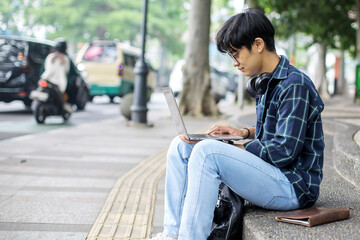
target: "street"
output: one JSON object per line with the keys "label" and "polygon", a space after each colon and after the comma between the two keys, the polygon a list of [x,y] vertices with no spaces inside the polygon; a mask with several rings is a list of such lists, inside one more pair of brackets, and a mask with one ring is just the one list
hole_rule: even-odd
{"label": "street", "polygon": [[[31,110],[25,108],[24,104],[20,101],[15,101],[8,103],[0,102],[0,141],[6,139],[42,132],[61,128],[65,128],[101,120],[117,118],[121,115],[119,105],[120,98],[114,98],[114,103],[110,103],[108,97],[104,96],[99,97],[95,97],[93,101],[87,103],[85,110],[81,111],[77,111],[73,113],[68,121],[65,124],[61,116],[49,117],[43,125],[37,124]],[[166,108],[162,98],[162,93],[154,93],[151,100],[148,104],[148,109],[161,108]]]}
{"label": "street", "polygon": [[64,123],[61,116],[55,117],[49,117],[43,125],[37,124],[31,110],[25,108],[22,102],[18,101],[14,101],[10,103],[0,103],[0,140],[2,140],[19,136],[37,133],[50,130],[78,125],[89,122],[117,117],[120,115],[119,107],[119,103],[109,103],[108,97],[99,97],[94,99],[94,102],[89,102],[84,111],[77,111],[73,113],[68,122]]}

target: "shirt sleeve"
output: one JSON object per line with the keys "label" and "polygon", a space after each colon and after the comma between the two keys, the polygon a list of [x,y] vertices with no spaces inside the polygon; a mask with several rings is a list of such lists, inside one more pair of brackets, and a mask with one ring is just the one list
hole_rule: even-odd
{"label": "shirt sleeve", "polygon": [[53,69],[51,67],[51,60],[53,56],[53,54],[49,54],[45,60],[44,67],[44,71],[41,76],[41,79],[49,80],[52,76],[54,73],[53,74]]}
{"label": "shirt sleeve", "polygon": [[284,167],[290,164],[301,153],[305,139],[307,124],[307,119],[309,108],[309,91],[304,85],[292,85],[285,89],[280,96],[280,103],[277,112],[276,132],[273,138],[269,140],[264,140],[256,139],[245,144],[245,149],[277,167]]}

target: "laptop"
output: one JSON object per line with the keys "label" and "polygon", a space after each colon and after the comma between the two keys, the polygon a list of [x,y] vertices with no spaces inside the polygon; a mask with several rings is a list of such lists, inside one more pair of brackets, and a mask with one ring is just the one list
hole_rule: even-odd
{"label": "laptop", "polygon": [[198,141],[206,139],[212,139],[226,141],[237,140],[241,140],[244,138],[239,136],[226,134],[188,134],[181,114],[177,103],[174,95],[170,87],[165,87],[167,88],[163,88],[164,95],[173,119],[175,123],[178,134],[184,134],[188,140],[193,141]]}

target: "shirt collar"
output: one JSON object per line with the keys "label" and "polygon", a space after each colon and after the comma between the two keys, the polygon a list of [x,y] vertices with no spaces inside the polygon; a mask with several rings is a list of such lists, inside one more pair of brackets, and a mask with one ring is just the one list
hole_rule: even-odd
{"label": "shirt collar", "polygon": [[287,78],[287,74],[289,65],[289,61],[286,57],[286,56],[281,55],[280,57],[280,61],[275,70],[273,74],[272,78],[277,79],[285,79]]}

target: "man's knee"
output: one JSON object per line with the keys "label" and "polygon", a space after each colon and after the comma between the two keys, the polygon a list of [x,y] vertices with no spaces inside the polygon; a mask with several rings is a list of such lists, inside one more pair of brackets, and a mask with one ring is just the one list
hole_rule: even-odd
{"label": "man's knee", "polygon": [[182,140],[178,137],[180,136],[177,136],[173,138],[171,142],[170,147],[178,145],[180,141],[178,140]]}
{"label": "man's knee", "polygon": [[176,151],[178,152],[181,150],[178,150],[184,147],[181,145],[187,144],[181,140],[179,136],[176,136],[171,142],[171,144],[170,144],[168,152],[172,151]]}
{"label": "man's knee", "polygon": [[191,151],[190,149],[192,148],[189,144],[181,140],[179,136],[176,136],[172,141],[169,147],[167,154],[167,160],[168,162],[171,161],[183,160],[184,158],[188,158],[188,155],[190,155]]}
{"label": "man's knee", "polygon": [[196,154],[200,153],[201,154],[208,155],[206,154],[211,154],[216,148],[220,147],[221,143],[221,142],[216,140],[210,139],[206,139],[208,140],[203,140],[196,144],[193,151]]}
{"label": "man's knee", "polygon": [[[191,155],[191,159],[189,163],[189,167],[191,168],[196,167],[194,168],[204,165],[210,166],[213,158],[209,157],[214,153],[214,149],[218,148],[220,142],[216,140],[202,140],[202,141],[196,144]],[[203,164],[204,162],[208,162],[208,164]]]}

